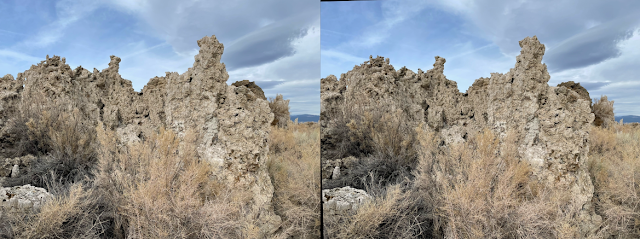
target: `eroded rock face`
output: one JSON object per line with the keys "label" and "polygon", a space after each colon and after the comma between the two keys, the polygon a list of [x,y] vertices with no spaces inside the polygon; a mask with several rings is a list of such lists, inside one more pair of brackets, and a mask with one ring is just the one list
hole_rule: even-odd
{"label": "eroded rock face", "polygon": [[[570,205],[581,209],[581,219],[585,225],[597,223],[599,217],[594,214],[591,202],[593,187],[589,177],[586,164],[588,149],[588,130],[594,119],[588,99],[565,86],[553,87],[548,85],[549,77],[546,65],[541,63],[545,48],[534,35],[519,42],[522,49],[514,67],[505,74],[491,73],[491,77],[477,79],[466,93],[459,92],[456,82],[448,80],[443,74],[445,59],[437,56],[432,69],[425,72],[420,70],[416,73],[404,67],[396,71],[388,60],[381,57],[373,58],[341,76],[339,81],[334,75],[321,80],[322,152],[337,147],[334,132],[336,125],[335,119],[358,106],[373,110],[386,109],[390,111],[401,110],[413,127],[422,123],[426,129],[437,133],[445,145],[466,140],[467,135],[488,128],[503,140],[508,132],[515,132],[520,158],[530,163],[534,170],[534,175],[542,182],[559,190],[571,191]],[[355,106],[347,102],[365,102]]]}
{"label": "eroded rock face", "polygon": [[262,99],[267,100],[263,90],[254,82],[247,80],[243,80],[241,81],[237,81],[232,84],[232,85],[237,87],[244,86],[248,88],[258,97]]}
{"label": "eroded rock face", "polygon": [[582,86],[580,84],[573,81],[569,81],[567,82],[563,82],[559,84],[558,83],[558,87],[565,87],[574,91],[580,95],[580,99],[581,98],[588,101],[591,107],[592,101],[592,99],[591,99],[588,91]]}
{"label": "eroded rock face", "polygon": [[351,213],[355,213],[358,208],[368,201],[372,200],[372,197],[365,192],[364,190],[356,189],[346,186],[347,187],[322,190],[323,211],[324,215],[332,216],[333,215],[346,215]]}
{"label": "eroded rock face", "polygon": [[142,140],[160,127],[171,129],[182,137],[189,128],[200,134],[196,142],[199,156],[211,163],[216,178],[232,188],[254,193],[250,205],[253,209],[247,217],[256,222],[267,235],[277,229],[280,219],[273,211],[271,203],[273,188],[266,167],[268,151],[267,137],[274,117],[260,88],[253,84],[226,85],[228,77],[224,63],[219,62],[225,47],[213,36],[201,38],[198,42],[200,48],[192,67],[182,74],[167,72],[166,76],[152,78],[141,92],[135,92],[130,81],[122,78],[118,73],[120,58],[112,56],[108,67],[102,71],[95,69],[91,72],[81,67],[72,70],[65,62],[65,58],[53,56],[21,73],[14,79],[9,75],[0,79],[0,139],[2,147],[11,147],[11,136],[2,131],[5,121],[24,110],[16,107],[21,100],[40,98],[55,106],[77,108],[90,124],[96,126],[100,121],[107,127],[116,131],[121,141],[128,142]]}

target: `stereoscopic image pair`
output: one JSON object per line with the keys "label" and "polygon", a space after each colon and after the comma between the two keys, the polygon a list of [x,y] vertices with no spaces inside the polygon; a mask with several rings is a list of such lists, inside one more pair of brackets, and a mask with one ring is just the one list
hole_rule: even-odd
{"label": "stereoscopic image pair", "polygon": [[121,1],[56,0],[52,1],[10,1],[0,3],[0,110],[0,238],[640,238],[640,91],[640,3],[629,1],[528,1],[510,2],[487,0],[269,1]]}

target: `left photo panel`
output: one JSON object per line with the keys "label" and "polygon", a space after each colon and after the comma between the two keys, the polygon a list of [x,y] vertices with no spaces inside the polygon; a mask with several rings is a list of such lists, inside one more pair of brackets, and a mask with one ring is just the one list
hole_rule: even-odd
{"label": "left photo panel", "polygon": [[178,1],[174,0],[148,1],[92,1],[84,0],[24,1],[11,0],[0,3],[0,127],[0,238],[321,238],[320,181],[320,2],[311,0]]}

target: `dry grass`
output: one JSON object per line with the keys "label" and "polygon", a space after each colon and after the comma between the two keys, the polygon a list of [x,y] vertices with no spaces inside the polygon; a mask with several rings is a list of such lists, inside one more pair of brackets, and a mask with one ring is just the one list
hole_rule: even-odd
{"label": "dry grass", "polygon": [[610,235],[619,238],[640,238],[640,128],[629,125],[615,125],[608,129],[596,127],[592,127],[590,140],[589,169],[595,189],[596,212],[603,216],[604,222],[600,234],[604,236]]}
{"label": "dry grass", "polygon": [[[467,142],[444,147],[438,146],[441,140],[434,133],[418,128],[417,133],[420,144],[418,166],[414,172],[415,179],[388,185],[382,190],[367,190],[376,197],[373,201],[359,208],[355,215],[324,218],[328,237],[337,238],[382,238],[386,237],[403,238],[440,237],[451,238],[580,238],[579,209],[569,204],[570,192],[546,188],[530,177],[531,169],[529,165],[518,160],[516,143],[511,132],[501,144],[489,130],[470,136]],[[597,214],[603,216],[603,221],[592,238],[640,238],[640,128],[629,125],[614,125],[610,128],[592,127],[590,134],[589,172],[595,187],[594,204]]]}
{"label": "dry grass", "polygon": [[12,214],[3,220],[8,220],[11,224],[10,235],[5,236],[17,238],[98,238],[98,235],[104,232],[103,220],[96,206],[97,202],[91,189],[83,189],[82,184],[73,184],[66,193],[60,194],[53,199],[46,202],[38,212],[28,212]]}
{"label": "dry grass", "polygon": [[190,131],[186,133],[183,145],[173,132],[162,129],[143,143],[134,143],[125,147],[119,147],[113,132],[103,130],[101,124],[97,129],[101,147],[96,184],[115,206],[116,214],[120,216],[116,222],[116,228],[123,226],[126,238],[242,238],[247,236],[247,223],[241,221],[242,201],[235,198],[240,196],[225,188],[216,188],[217,184],[209,179],[210,166],[196,156],[195,149],[196,134]]}
{"label": "dry grass", "polygon": [[536,180],[531,178],[531,166],[517,158],[517,146],[514,132],[509,132],[501,144],[498,139],[491,131],[485,130],[469,137],[467,142],[453,143],[447,147],[440,146],[441,139],[434,133],[418,127],[416,134],[419,142],[419,162],[414,172],[415,177],[399,183],[386,185],[384,190],[367,190],[375,197],[374,201],[358,209],[356,215],[325,219],[329,236],[340,238],[421,238],[427,237],[444,238],[571,238],[579,236],[578,214],[579,208],[572,208],[568,203],[570,196],[568,192],[547,189]]}
{"label": "dry grass", "polygon": [[433,231],[450,238],[497,238],[546,237],[545,233],[553,233],[552,223],[544,216],[553,209],[543,203],[540,187],[536,181],[530,180],[531,170],[528,164],[517,159],[517,149],[514,132],[509,132],[501,147],[497,138],[489,129],[471,136],[467,142],[449,145],[449,148],[440,148],[438,144],[440,140],[435,137],[433,133],[418,129],[419,140],[422,147],[419,165],[416,173],[415,188],[427,195],[427,202],[433,209]]}
{"label": "dry grass", "polygon": [[412,146],[415,139],[415,135],[407,124],[407,120],[403,116],[402,110],[396,110],[391,112],[373,111],[364,112],[362,116],[352,120],[346,125],[349,129],[349,139],[353,142],[357,142],[361,155],[373,155],[391,159],[401,164],[406,165],[415,160],[416,153]]}
{"label": "dry grass", "polygon": [[364,188],[368,181],[375,180],[374,184],[384,185],[398,183],[408,177],[412,177],[411,171],[415,168],[417,161],[417,152],[414,145],[416,135],[402,111],[390,106],[380,106],[380,110],[361,112],[361,115],[355,114],[366,107],[357,102],[348,106],[353,108],[344,112],[350,112],[339,117],[333,129],[337,139],[334,143],[338,146],[335,150],[323,151],[329,155],[322,155],[326,159],[334,159],[352,156],[359,157],[359,161],[337,180],[333,180],[322,185],[325,189],[348,186],[356,188]]}
{"label": "dry grass", "polygon": [[74,105],[58,106],[52,106],[43,95],[35,94],[30,99],[21,101],[19,107],[21,111],[11,119],[8,125],[12,143],[10,157],[16,157],[28,154],[36,156],[38,162],[33,162],[33,167],[18,178],[12,178],[5,181],[4,186],[12,186],[28,184],[40,187],[46,187],[45,177],[50,176],[52,171],[56,176],[58,181],[62,180],[69,185],[81,181],[86,177],[91,177],[93,167],[96,161],[95,144],[96,133],[94,127],[87,124],[87,119]]}
{"label": "dry grass", "polygon": [[195,143],[196,135],[192,132],[186,132],[183,144],[173,132],[160,129],[158,133],[149,137],[146,141],[124,145],[119,142],[113,131],[103,129],[101,123],[97,128],[97,138],[100,144],[95,178],[86,178],[81,182],[70,185],[52,172],[53,176],[47,178],[48,189],[56,196],[54,200],[48,201],[39,211],[30,211],[13,215],[7,220],[11,223],[2,227],[3,235],[9,238],[251,238],[253,231],[252,222],[247,221],[241,216],[246,213],[244,206],[243,193],[234,191],[221,185],[210,179],[210,166],[195,155]]}
{"label": "dry grass", "polygon": [[269,138],[270,144],[270,150],[268,168],[275,190],[273,203],[277,214],[282,217],[283,223],[276,237],[281,238],[295,237],[300,238],[320,238],[320,152],[319,125],[315,123],[296,124],[290,121],[287,129],[273,127]]}

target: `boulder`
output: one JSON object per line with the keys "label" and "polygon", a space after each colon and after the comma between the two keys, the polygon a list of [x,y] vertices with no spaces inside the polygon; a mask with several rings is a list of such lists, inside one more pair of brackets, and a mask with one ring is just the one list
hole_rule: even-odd
{"label": "boulder", "polygon": [[372,197],[366,193],[366,191],[360,189],[356,189],[346,186],[346,187],[322,190],[323,214],[328,216],[337,215],[346,215],[350,214],[355,213],[358,208],[368,201],[372,200]]}
{"label": "boulder", "polygon": [[47,200],[53,199],[53,196],[45,190],[47,189],[32,186],[28,184],[22,186],[8,187],[0,188],[0,211],[5,212],[15,212],[21,210],[39,209]]}

